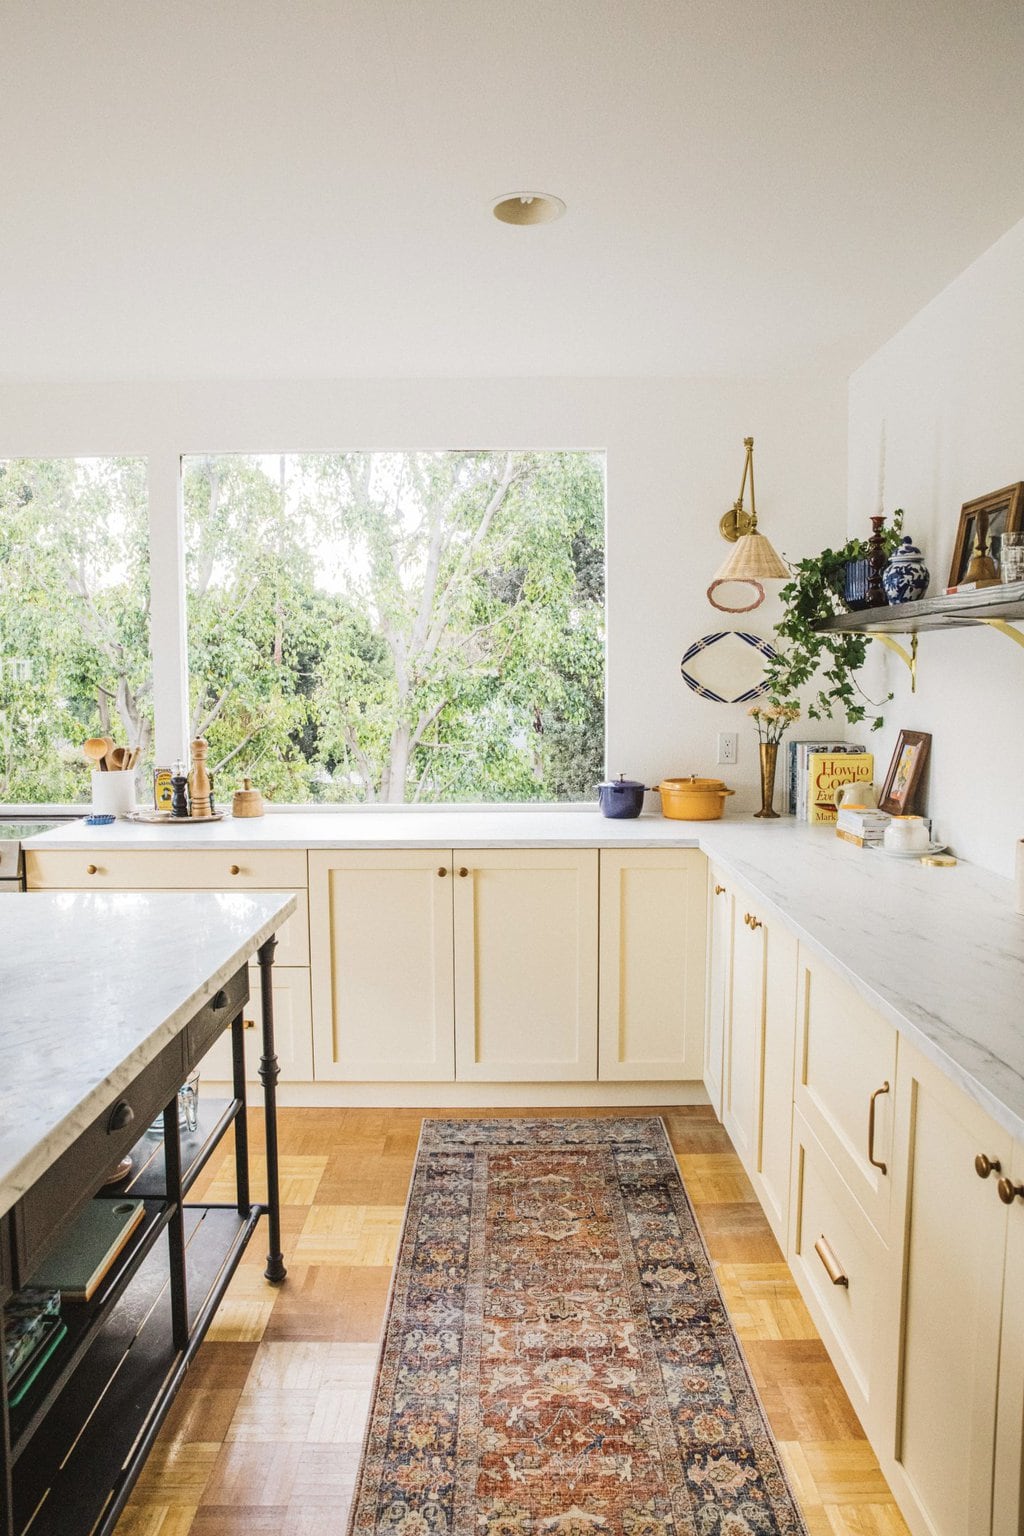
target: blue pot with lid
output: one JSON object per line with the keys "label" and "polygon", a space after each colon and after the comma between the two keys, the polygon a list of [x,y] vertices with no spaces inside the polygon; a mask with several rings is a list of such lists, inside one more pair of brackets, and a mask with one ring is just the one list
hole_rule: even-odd
{"label": "blue pot with lid", "polygon": [[638,818],[643,808],[646,787],[642,782],[629,779],[620,774],[617,779],[603,782],[597,785],[601,813],[606,817],[614,819]]}

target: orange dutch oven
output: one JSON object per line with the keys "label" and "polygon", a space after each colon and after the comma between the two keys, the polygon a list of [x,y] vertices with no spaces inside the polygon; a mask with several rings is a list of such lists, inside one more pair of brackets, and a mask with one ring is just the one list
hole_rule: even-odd
{"label": "orange dutch oven", "polygon": [[686,778],[669,778],[652,787],[660,792],[662,813],[666,818],[692,821],[718,819],[722,816],[726,797],[736,793],[720,780],[692,777]]}

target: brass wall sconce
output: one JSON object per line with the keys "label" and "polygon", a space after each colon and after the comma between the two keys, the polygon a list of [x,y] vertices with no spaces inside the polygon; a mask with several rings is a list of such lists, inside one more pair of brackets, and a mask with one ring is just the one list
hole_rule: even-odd
{"label": "brass wall sconce", "polygon": [[[787,580],[790,572],[766,537],[758,531],[753,470],[753,437],[745,437],[745,461],[739,496],[731,509],[722,518],[719,525],[721,535],[735,545],[721,566],[707,591],[708,600],[723,611],[742,612],[759,605],[764,598],[763,580]],[[754,603],[742,608],[729,608],[715,600],[714,593],[718,585],[730,582],[746,582],[758,590]],[[742,503],[749,481],[750,509],[748,514]]]}

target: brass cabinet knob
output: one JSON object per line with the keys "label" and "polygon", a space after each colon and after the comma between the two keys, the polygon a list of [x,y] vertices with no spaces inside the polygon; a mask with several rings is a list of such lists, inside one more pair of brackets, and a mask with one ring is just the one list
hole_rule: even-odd
{"label": "brass cabinet knob", "polygon": [[438,868],[436,872],[438,877],[445,877],[448,872],[446,867],[443,866]]}
{"label": "brass cabinet knob", "polygon": [[229,869],[229,873],[233,876],[238,876],[241,872],[241,868],[236,864],[232,864]]}
{"label": "brass cabinet knob", "polygon": [[716,884],[714,887],[714,895],[717,896],[725,893],[726,889],[723,885]]}
{"label": "brass cabinet knob", "polygon": [[468,868],[462,865],[458,870],[459,877],[464,878],[468,876],[470,872]]}
{"label": "brass cabinet knob", "polygon": [[1014,1185],[1010,1179],[1004,1176],[999,1179],[997,1186],[997,1192],[1000,1199],[1005,1205],[1012,1205],[1017,1198],[1024,1199],[1024,1185]]}
{"label": "brass cabinet knob", "polygon": [[744,922],[752,931],[762,926],[762,922],[749,912],[744,914]]}
{"label": "brass cabinet knob", "polygon": [[256,1023],[254,1019],[248,1018],[243,1018],[243,1029],[248,1030],[255,1029]]}
{"label": "brass cabinet knob", "polygon": [[86,873],[89,875],[94,875],[100,872],[95,864],[89,864],[86,868]]}
{"label": "brass cabinet knob", "polygon": [[979,1178],[987,1179],[992,1172],[1001,1173],[1001,1162],[997,1159],[991,1159],[983,1153],[978,1153],[974,1161],[974,1168]]}

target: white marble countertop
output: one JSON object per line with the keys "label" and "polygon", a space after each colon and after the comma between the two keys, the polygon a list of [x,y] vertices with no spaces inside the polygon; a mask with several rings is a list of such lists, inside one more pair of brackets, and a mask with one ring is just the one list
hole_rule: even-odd
{"label": "white marble countertop", "polygon": [[1024,918],[1015,914],[1012,882],[968,864],[938,869],[843,844],[828,827],[811,828],[784,817],[768,823],[738,817],[706,822],[671,821],[649,812],[634,820],[608,820],[595,810],[569,808],[469,809],[447,808],[270,813],[263,818],[175,828],[119,822],[106,829],[75,823],[27,841],[28,849],[94,850],[429,847],[699,847],[752,890],[762,904],[847,977],[857,990],[1011,1133],[1024,1140]]}
{"label": "white marble countertop", "polygon": [[3,903],[3,944],[0,953],[0,1215],[4,1214],[183,1027],[296,907],[290,894],[160,893],[40,893]]}

